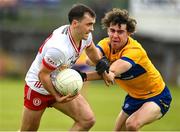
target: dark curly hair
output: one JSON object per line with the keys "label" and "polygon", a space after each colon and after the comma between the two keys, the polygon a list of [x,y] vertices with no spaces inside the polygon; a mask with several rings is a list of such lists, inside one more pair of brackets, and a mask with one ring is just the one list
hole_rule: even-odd
{"label": "dark curly hair", "polygon": [[101,21],[103,28],[107,28],[110,27],[110,24],[116,25],[117,23],[120,27],[121,24],[126,24],[127,26],[127,31],[131,33],[134,33],[136,29],[136,24],[137,24],[136,20],[130,17],[129,16],[128,11],[124,9],[113,8],[113,9],[105,14],[104,19],[103,17]]}

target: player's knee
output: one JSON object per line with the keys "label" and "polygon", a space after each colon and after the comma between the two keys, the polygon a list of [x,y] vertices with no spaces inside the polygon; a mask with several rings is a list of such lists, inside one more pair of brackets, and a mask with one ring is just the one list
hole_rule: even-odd
{"label": "player's knee", "polygon": [[89,130],[95,123],[95,121],[96,121],[94,116],[90,116],[92,117],[89,117],[85,119],[80,121],[79,123],[83,129],[84,128],[85,130]]}
{"label": "player's knee", "polygon": [[126,121],[126,129],[131,131],[135,131],[139,130],[140,126],[140,123],[137,121],[129,119],[129,120]]}
{"label": "player's knee", "polygon": [[93,118],[89,119],[89,124],[91,127],[95,124],[96,120],[95,117],[91,117]]}
{"label": "player's knee", "polygon": [[94,116],[90,117],[84,122],[84,124],[86,128],[90,128],[94,125],[96,121]]}

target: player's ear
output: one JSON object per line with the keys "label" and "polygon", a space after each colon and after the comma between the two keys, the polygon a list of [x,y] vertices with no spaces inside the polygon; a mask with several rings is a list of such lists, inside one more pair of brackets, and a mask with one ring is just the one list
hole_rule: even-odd
{"label": "player's ear", "polygon": [[129,37],[132,33],[131,32],[127,32],[127,33]]}
{"label": "player's ear", "polygon": [[78,24],[78,20],[75,19],[73,20],[71,25],[74,27],[76,27]]}
{"label": "player's ear", "polygon": [[110,35],[109,28],[107,28],[107,33],[109,37]]}

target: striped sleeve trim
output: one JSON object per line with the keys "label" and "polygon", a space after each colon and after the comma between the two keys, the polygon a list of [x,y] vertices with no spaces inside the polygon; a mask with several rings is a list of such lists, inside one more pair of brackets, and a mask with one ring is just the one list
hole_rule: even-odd
{"label": "striped sleeve trim", "polygon": [[135,66],[136,64],[133,60],[127,57],[121,57],[123,58],[119,58],[125,61],[127,61],[133,65],[131,66]]}
{"label": "striped sleeve trim", "polygon": [[105,56],[105,54],[102,48],[98,45],[95,46],[102,52],[103,56]]}
{"label": "striped sleeve trim", "polygon": [[45,67],[51,70],[55,70],[56,68],[52,66],[51,66],[47,63],[46,62],[44,58],[42,61],[42,62]]}

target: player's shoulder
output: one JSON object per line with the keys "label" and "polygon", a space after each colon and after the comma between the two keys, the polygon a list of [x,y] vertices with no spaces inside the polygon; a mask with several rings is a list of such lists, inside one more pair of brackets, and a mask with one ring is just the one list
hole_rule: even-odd
{"label": "player's shoulder", "polygon": [[128,41],[130,42],[128,42],[131,46],[135,47],[137,47],[141,48],[141,44],[135,39],[131,37],[128,37]]}
{"label": "player's shoulder", "polygon": [[62,54],[67,54],[67,53],[69,50],[69,48],[67,44],[63,43],[51,43],[53,44],[49,45],[49,49],[47,50],[50,50],[56,53],[60,52]]}
{"label": "player's shoulder", "polygon": [[58,28],[53,31],[51,39],[48,41],[49,45],[47,46],[57,48],[61,47],[61,49],[64,47],[66,47],[66,43],[70,41],[67,40],[69,39],[68,35],[68,31],[69,25],[64,25]]}
{"label": "player's shoulder", "polygon": [[61,26],[53,31],[54,36],[55,35],[58,34],[58,35],[62,34],[67,35],[68,33],[68,29],[70,25],[65,25]]}
{"label": "player's shoulder", "polygon": [[109,54],[110,50],[110,42],[109,38],[103,38],[103,39],[99,41],[99,42],[96,46],[99,50],[100,48],[100,50],[103,54],[107,54],[105,53]]}
{"label": "player's shoulder", "polygon": [[106,38],[104,38],[98,42],[98,45],[105,45],[109,44],[110,40],[107,36]]}
{"label": "player's shoulder", "polygon": [[131,37],[128,38],[128,44],[123,48],[127,51],[132,52],[131,50],[136,50],[136,54],[141,54],[142,55],[146,54],[146,51],[145,50],[139,42]]}

